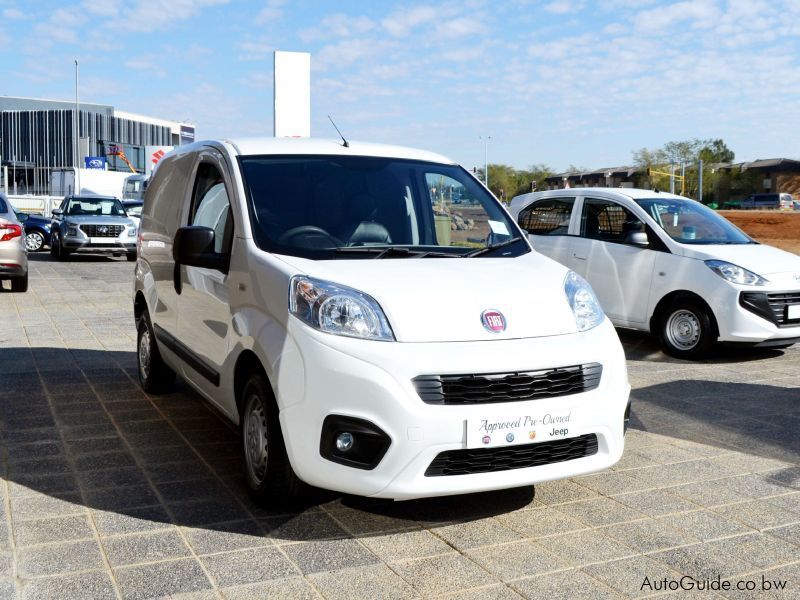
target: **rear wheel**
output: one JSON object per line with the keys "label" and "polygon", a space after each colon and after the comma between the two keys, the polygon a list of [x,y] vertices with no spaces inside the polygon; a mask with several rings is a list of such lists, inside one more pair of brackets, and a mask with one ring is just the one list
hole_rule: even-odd
{"label": "rear wheel", "polygon": [[266,379],[262,374],[254,374],[249,379],[242,392],[241,438],[244,457],[246,479],[252,495],[260,502],[272,505],[285,505],[301,497],[305,486],[293,471],[288,458],[278,418],[278,410]]}
{"label": "rear wheel", "polygon": [[148,313],[145,311],[139,321],[137,344],[137,361],[139,380],[142,387],[145,392],[154,394],[166,392],[173,386],[176,373],[165,364],[160,354]]}
{"label": "rear wheel", "polygon": [[22,293],[27,291],[28,287],[28,275],[26,272],[25,275],[21,277],[16,277],[11,280],[11,288],[12,292]]}
{"label": "rear wheel", "polygon": [[715,343],[715,336],[712,318],[708,310],[701,303],[688,299],[676,301],[661,314],[660,333],[662,345],[665,352],[673,357],[685,359],[698,359],[704,357]]}

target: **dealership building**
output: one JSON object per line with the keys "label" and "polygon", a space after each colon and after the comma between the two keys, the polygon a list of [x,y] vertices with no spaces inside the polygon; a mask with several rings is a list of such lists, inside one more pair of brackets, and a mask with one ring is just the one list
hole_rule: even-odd
{"label": "dealership building", "polygon": [[[120,111],[109,105],[80,102],[78,106],[78,136],[75,135],[75,102],[0,96],[0,189],[14,188],[20,193],[47,194],[51,171],[68,168],[103,165],[106,170],[131,172],[131,167],[141,174],[146,172],[149,158],[147,154],[148,147],[169,147],[194,142],[195,126],[191,123],[161,119]],[[130,166],[123,160],[122,154],[128,159]]]}

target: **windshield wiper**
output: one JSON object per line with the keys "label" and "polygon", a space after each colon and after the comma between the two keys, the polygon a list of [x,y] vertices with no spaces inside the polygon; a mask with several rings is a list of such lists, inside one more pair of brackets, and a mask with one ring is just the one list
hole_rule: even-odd
{"label": "windshield wiper", "polygon": [[486,246],[486,247],[473,250],[463,254],[461,256],[465,258],[480,256],[491,252],[495,250],[503,247],[508,246],[518,241],[523,240],[519,235],[508,240],[491,245]]}
{"label": "windshield wiper", "polygon": [[429,257],[436,258],[456,258],[462,255],[426,250],[414,250],[405,247],[391,246],[355,246],[353,247],[342,247],[336,248],[335,252],[346,254],[350,253],[357,254],[374,254],[374,259],[389,258],[408,258],[412,257],[419,258]]}

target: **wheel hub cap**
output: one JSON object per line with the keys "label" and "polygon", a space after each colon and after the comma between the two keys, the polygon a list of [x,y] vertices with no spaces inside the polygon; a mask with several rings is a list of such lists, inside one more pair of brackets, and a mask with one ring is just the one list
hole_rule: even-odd
{"label": "wheel hub cap", "polygon": [[248,403],[250,410],[246,413],[245,432],[245,452],[249,471],[251,476],[257,484],[261,483],[266,475],[267,467],[267,438],[266,415],[258,398],[254,397]]}
{"label": "wheel hub cap", "polygon": [[38,233],[31,233],[26,235],[25,242],[27,250],[31,251],[35,251],[41,248],[43,244],[43,240],[42,236]]}
{"label": "wheel hub cap", "polygon": [[149,376],[151,352],[150,345],[150,333],[149,329],[145,329],[141,336],[138,351],[139,366],[140,374],[143,380],[147,380]]}
{"label": "wheel hub cap", "polygon": [[699,320],[693,312],[685,309],[681,309],[673,313],[668,320],[665,333],[669,341],[673,346],[683,350],[690,350],[698,344],[702,330]]}

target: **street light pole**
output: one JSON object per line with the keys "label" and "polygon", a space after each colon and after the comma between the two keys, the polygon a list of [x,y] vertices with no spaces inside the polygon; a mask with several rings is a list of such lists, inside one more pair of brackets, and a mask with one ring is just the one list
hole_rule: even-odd
{"label": "street light pole", "polygon": [[79,63],[78,58],[74,60],[75,66],[75,126],[74,130],[75,142],[75,194],[80,193],[81,188],[80,185],[80,137],[79,133],[80,123],[79,109],[80,111],[79,98]]}
{"label": "street light pole", "polygon": [[485,168],[484,175],[484,182],[488,190],[489,185],[488,174],[488,143],[492,138],[492,136],[480,136],[479,140],[480,139],[484,141],[485,158],[484,163]]}

